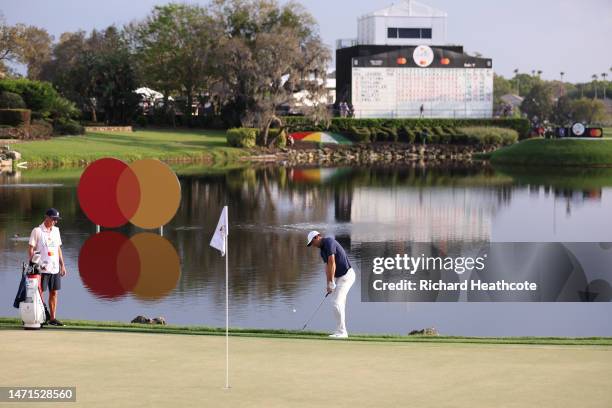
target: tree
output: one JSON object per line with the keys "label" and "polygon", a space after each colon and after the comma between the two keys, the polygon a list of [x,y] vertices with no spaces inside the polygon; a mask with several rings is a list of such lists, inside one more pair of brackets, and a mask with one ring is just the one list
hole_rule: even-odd
{"label": "tree", "polygon": [[192,105],[195,93],[209,87],[213,81],[216,56],[215,54],[219,40],[220,27],[204,8],[194,5],[172,3],[164,6],[156,6],[151,14],[141,23],[131,27],[133,44],[137,59],[140,61],[142,75],[146,83],[163,91],[166,103],[170,91],[178,90],[186,94],[186,105],[184,110],[189,124],[191,124]]}
{"label": "tree", "polygon": [[310,97],[312,104],[307,113],[317,119],[323,119],[325,102],[319,97],[324,92],[329,51],[322,43],[316,31],[316,23],[313,17],[298,4],[291,2],[281,6],[274,0],[216,0],[213,4],[214,15],[222,22],[225,35],[220,45],[220,72],[227,91],[226,98],[230,107],[238,114],[241,124],[261,128],[261,144],[270,145],[276,140],[268,140],[268,132],[271,125],[275,123],[282,129],[283,125],[281,119],[275,115],[278,107],[284,104],[292,105],[294,91],[306,90]]}
{"label": "tree", "polygon": [[605,105],[602,101],[594,99],[582,98],[572,102],[572,114],[574,120],[591,124],[604,120],[606,115],[606,110]]}
{"label": "tree", "polygon": [[515,78],[517,83],[516,90],[516,94],[520,96],[520,80],[518,79],[519,69],[517,68],[513,70],[514,74],[514,78]]}
{"label": "tree", "polygon": [[537,118],[539,121],[550,120],[553,109],[553,97],[551,87],[542,82],[537,82],[532,88],[525,98],[521,105],[521,111],[525,113],[529,118],[533,120]]}
{"label": "tree", "polygon": [[504,95],[513,93],[513,87],[511,82],[500,75],[494,74],[494,79],[493,83],[494,91],[494,110],[498,111],[500,107],[503,102],[500,98]]}
{"label": "tree", "polygon": [[593,74],[592,76],[594,89],[595,91],[594,95],[594,99],[597,99],[597,81],[598,77],[597,74]]}
{"label": "tree", "polygon": [[517,73],[510,81],[513,87],[517,89],[519,96],[524,96],[528,94],[535,83],[541,80],[534,76],[530,76],[529,74],[522,73],[524,74]]}
{"label": "tree", "polygon": [[79,105],[81,109],[89,111],[94,122],[98,121],[98,112],[104,112],[104,120],[108,123],[116,124],[129,122],[138,102],[137,97],[133,92],[137,85],[137,80],[134,62],[126,40],[116,27],[111,26],[102,31],[93,30],[88,38],[83,31],[62,34],[59,43],[54,46],[51,58],[42,68],[41,75],[44,79],[51,81],[60,91],[65,96]]}
{"label": "tree", "polygon": [[0,73],[7,73],[9,69],[6,63],[15,63],[27,65],[28,77],[32,79],[38,79],[42,65],[49,57],[51,48],[52,38],[46,30],[33,26],[29,26],[22,24],[17,24],[13,26],[8,25],[2,15],[0,15]]}
{"label": "tree", "polygon": [[605,72],[601,73],[601,75],[603,79],[604,84],[603,89],[603,98],[605,102],[606,98],[607,78],[608,74]]}
{"label": "tree", "polygon": [[20,34],[18,38],[19,56],[18,61],[26,65],[28,78],[33,79],[40,79],[42,67],[49,59],[51,54],[51,46],[53,39],[45,29],[32,26],[22,26],[20,29]]}
{"label": "tree", "polygon": [[572,100],[566,95],[562,95],[557,101],[555,105],[552,118],[553,122],[559,125],[564,125],[572,121],[573,115]]}

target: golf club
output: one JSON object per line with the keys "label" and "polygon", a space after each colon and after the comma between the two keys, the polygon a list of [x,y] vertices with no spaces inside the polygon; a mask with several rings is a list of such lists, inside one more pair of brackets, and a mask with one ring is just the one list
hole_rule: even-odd
{"label": "golf club", "polygon": [[304,330],[316,314],[324,302],[327,297],[328,297],[329,293],[327,293],[318,306],[314,312],[311,316],[303,326],[301,330]]}

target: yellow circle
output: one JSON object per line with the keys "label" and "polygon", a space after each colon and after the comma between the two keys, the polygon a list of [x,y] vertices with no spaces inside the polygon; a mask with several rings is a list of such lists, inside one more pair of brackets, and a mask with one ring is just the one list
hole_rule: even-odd
{"label": "yellow circle", "polygon": [[149,229],[158,228],[169,222],[173,218],[177,211],[180,203],[180,197],[181,193],[180,184],[176,175],[167,165],[158,160],[152,159],[144,159],[133,162],[129,165],[138,180],[140,188],[140,202],[136,211],[130,220],[131,223],[143,229]]}
{"label": "yellow circle", "polygon": [[179,257],[174,247],[168,240],[161,236],[153,233],[146,232],[137,234],[131,237],[130,240],[138,252],[140,263],[140,273],[136,284],[131,292],[138,298],[148,300],[155,300],[160,299],[168,295],[176,286],[180,276],[180,262]]}

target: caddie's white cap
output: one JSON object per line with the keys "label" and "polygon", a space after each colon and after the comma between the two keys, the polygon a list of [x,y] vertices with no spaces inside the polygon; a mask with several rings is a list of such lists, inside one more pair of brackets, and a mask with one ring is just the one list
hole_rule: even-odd
{"label": "caddie's white cap", "polygon": [[314,231],[309,232],[307,238],[307,245],[308,247],[311,246],[312,240],[317,236],[321,234],[317,231],[312,230]]}

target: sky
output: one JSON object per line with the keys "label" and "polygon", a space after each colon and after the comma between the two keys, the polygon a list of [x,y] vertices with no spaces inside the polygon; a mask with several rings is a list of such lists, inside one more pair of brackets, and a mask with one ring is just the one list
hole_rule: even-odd
{"label": "sky", "polygon": [[[565,71],[565,81],[576,82],[590,81],[593,74],[609,73],[612,80],[612,0],[521,0],[503,1],[481,0],[422,0],[423,3],[448,12],[447,43],[463,45],[468,53],[478,52],[492,60],[496,73],[510,78],[514,69],[529,73],[533,69],[542,70],[544,79],[559,79],[559,72]],[[74,0],[0,0],[0,9],[9,24],[20,23],[42,27],[57,38],[63,32],[81,29],[88,31],[94,28],[100,29],[112,24],[121,25],[130,21],[144,18],[154,5],[169,2],[161,0],[110,0],[98,1]],[[356,20],[358,16],[383,8],[400,0],[302,0],[300,1],[319,23],[319,30],[323,40],[333,51],[337,38],[355,38],[357,34]],[[184,1],[206,5],[208,1]]]}

